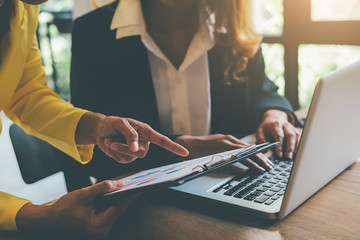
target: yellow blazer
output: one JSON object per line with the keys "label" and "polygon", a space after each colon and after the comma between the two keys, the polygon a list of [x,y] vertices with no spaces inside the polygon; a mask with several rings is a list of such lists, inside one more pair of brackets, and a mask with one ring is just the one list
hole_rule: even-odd
{"label": "yellow blazer", "polygon": [[[18,0],[13,0],[14,10],[11,14],[10,30],[3,39],[0,46],[0,109],[14,122],[19,125],[28,133],[36,136],[48,142],[77,160],[82,163],[87,163],[91,158],[94,145],[79,146],[75,142],[75,131],[78,123],[83,114],[87,111],[73,107],[70,103],[64,101],[46,85],[46,76],[41,61],[41,55],[37,43],[35,35],[39,10],[39,6],[28,5]],[[19,198],[6,193],[0,192],[0,230],[12,230],[16,229],[15,218],[17,213],[21,207],[30,201]],[[0,133],[2,127],[0,118]]]}

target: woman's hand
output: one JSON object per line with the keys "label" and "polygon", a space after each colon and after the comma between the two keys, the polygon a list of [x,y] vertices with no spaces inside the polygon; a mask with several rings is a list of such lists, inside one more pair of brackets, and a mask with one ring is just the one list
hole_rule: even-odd
{"label": "woman's hand", "polygon": [[184,157],[188,155],[187,149],[172,141],[167,137],[155,131],[147,124],[128,118],[123,118],[112,116],[107,117],[101,114],[95,113],[86,113],[79,122],[76,134],[76,142],[82,144],[87,144],[96,143],[101,148],[104,153],[121,163],[128,163],[133,161],[138,158],[145,158],[151,142],[162,147],[176,154]]}
{"label": "woman's hand", "polygon": [[[176,142],[187,148],[189,150],[189,154],[188,158],[191,159],[214,154],[235,149],[242,148],[249,146],[249,144],[240,140],[235,137],[231,135],[213,134],[214,135],[200,136],[192,136],[184,135],[177,138]],[[262,154],[257,154],[250,159],[246,159],[240,163],[245,165],[251,169],[261,173],[267,170],[272,170],[272,164],[270,160],[266,156]]]}
{"label": "woman's hand", "polygon": [[44,232],[61,231],[82,233],[103,237],[107,235],[112,225],[126,210],[129,205],[137,195],[132,195],[125,198],[117,204],[108,208],[103,212],[99,213],[95,213],[94,206],[94,199],[98,196],[108,192],[117,190],[123,188],[123,182],[120,180],[113,181],[107,180],[86,188],[80,189],[65,195],[49,206],[29,204],[24,205],[17,214],[16,219],[16,224],[20,230],[24,230],[40,232]]}
{"label": "woman's hand", "polygon": [[294,153],[297,149],[301,134],[301,129],[295,128],[292,124],[288,122],[288,117],[286,113],[282,111],[278,110],[269,110],[265,112],[263,120],[258,129],[256,133],[257,142],[262,143],[267,141],[267,139],[275,140],[280,142],[280,145],[276,149],[276,153],[279,157],[283,157],[284,152],[286,158],[292,159]]}

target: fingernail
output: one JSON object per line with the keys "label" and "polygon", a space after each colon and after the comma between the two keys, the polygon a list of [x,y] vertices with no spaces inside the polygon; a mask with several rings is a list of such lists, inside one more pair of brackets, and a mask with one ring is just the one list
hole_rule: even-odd
{"label": "fingernail", "polygon": [[291,159],[293,158],[293,153],[291,152],[288,153],[288,158]]}
{"label": "fingernail", "polygon": [[111,149],[116,151],[120,148],[115,144],[114,144],[110,146]]}
{"label": "fingernail", "polygon": [[138,142],[131,142],[131,147],[132,151],[136,152],[137,151],[139,150]]}
{"label": "fingernail", "polygon": [[108,139],[106,139],[105,142],[106,147],[110,147],[110,140]]}

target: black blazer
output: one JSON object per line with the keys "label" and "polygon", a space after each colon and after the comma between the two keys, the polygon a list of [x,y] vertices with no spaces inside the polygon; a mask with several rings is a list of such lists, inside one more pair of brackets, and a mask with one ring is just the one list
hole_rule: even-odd
{"label": "black blazer", "polygon": [[[161,132],[160,124],[154,88],[146,49],[139,36],[126,37],[118,40],[116,38],[116,30],[111,31],[110,26],[114,12],[110,10],[111,4],[87,14],[77,19],[74,24],[73,33],[71,73],[71,102],[76,106],[105,114],[132,118],[147,123],[156,130]],[[255,57],[250,59],[246,70],[241,73],[245,80],[243,82],[229,85],[224,77],[224,48],[217,45],[208,52],[210,75],[211,97],[211,133],[218,133],[240,135],[250,134],[256,130],[262,119],[263,113],[268,109],[274,108],[292,112],[292,108],[289,102],[277,93],[278,87],[264,74],[264,61],[260,50]],[[164,163],[170,163],[164,154],[167,152],[151,145],[151,149],[146,158],[146,164],[140,160],[136,160],[137,164],[129,164],[120,167],[132,169],[133,165],[150,167],[147,163],[160,160]],[[93,160],[110,161],[99,149],[95,149]]]}

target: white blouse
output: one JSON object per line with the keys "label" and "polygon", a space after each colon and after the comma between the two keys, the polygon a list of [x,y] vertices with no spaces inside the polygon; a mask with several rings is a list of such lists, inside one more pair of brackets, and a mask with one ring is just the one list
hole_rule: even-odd
{"label": "white blouse", "polygon": [[121,0],[114,15],[111,26],[112,30],[117,29],[116,38],[118,39],[130,36],[140,35],[143,43],[147,49],[151,72],[154,85],[162,133],[166,134],[206,135],[210,133],[211,108],[210,97],[210,88],[209,71],[207,53],[214,45],[214,40],[209,21],[201,21],[199,28],[191,42],[186,54],[185,58],[178,69],[175,68],[146,31],[146,26],[142,11],[140,0]]}

